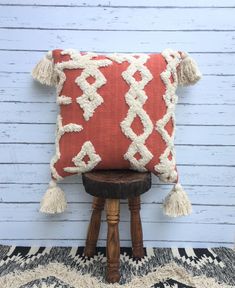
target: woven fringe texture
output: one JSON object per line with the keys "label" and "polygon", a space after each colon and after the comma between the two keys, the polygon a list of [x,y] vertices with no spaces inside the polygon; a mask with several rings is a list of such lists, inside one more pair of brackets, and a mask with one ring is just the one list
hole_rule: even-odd
{"label": "woven fringe texture", "polygon": [[135,261],[131,256],[131,248],[121,248],[120,266],[121,278],[119,283],[113,284],[109,284],[105,283],[105,277],[106,261],[105,248],[97,248],[97,253],[94,257],[88,258],[83,256],[83,247],[28,247],[6,246],[0,245],[0,287],[9,288],[54,288],[58,287],[63,288],[98,288],[118,287],[133,288],[147,287],[158,288],[229,288],[235,287],[235,279],[234,275],[235,267],[235,251],[227,247],[209,248],[145,248],[145,257],[140,261]]}

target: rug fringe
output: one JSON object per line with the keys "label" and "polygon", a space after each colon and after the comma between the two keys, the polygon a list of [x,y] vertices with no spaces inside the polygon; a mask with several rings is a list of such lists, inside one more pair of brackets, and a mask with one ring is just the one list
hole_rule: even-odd
{"label": "rug fringe", "polygon": [[[46,278],[50,276],[53,276],[69,285],[70,285],[76,288],[116,288],[120,287],[127,288],[140,288],[144,287],[149,288],[158,282],[162,282],[168,279],[173,279],[177,281],[196,288],[233,288],[234,286],[224,284],[220,284],[213,278],[202,276],[194,276],[188,272],[182,267],[172,261],[166,265],[162,266],[142,277],[136,277],[129,283],[122,285],[116,284],[108,284],[102,283],[100,279],[94,277],[88,274],[84,275],[73,269],[67,267],[61,263],[51,263],[45,266],[39,266],[36,268],[22,272],[14,272],[0,278],[0,287],[9,288],[16,288],[38,279]],[[55,288],[51,285],[45,286],[42,288]]]}

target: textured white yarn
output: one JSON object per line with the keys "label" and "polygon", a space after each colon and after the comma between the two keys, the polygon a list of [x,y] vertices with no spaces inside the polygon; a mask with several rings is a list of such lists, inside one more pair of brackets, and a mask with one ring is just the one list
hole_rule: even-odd
{"label": "textured white yarn", "polygon": [[50,86],[55,86],[57,82],[56,74],[54,70],[54,65],[52,55],[52,51],[48,51],[44,57],[40,60],[34,68],[31,74],[34,79],[38,81],[42,84]]}
{"label": "textured white yarn", "polygon": [[59,187],[57,185],[55,180],[51,180],[48,188],[42,199],[41,204],[40,212],[45,213],[55,214],[56,213],[63,213],[67,206],[67,202],[66,200],[64,191]]}
{"label": "textured white yarn", "polygon": [[[76,167],[66,167],[65,166],[64,171],[71,173],[78,173],[78,174],[86,172],[91,170],[101,161],[101,157],[97,154],[92,143],[90,141],[86,141],[83,145],[80,151],[72,160],[74,163]],[[90,160],[86,163],[83,159],[86,155],[89,156]]]}
{"label": "textured white yarn", "polygon": [[72,98],[67,96],[61,95],[62,96],[57,96],[57,104],[62,105],[67,105],[72,103]]}
{"label": "textured white yarn", "polygon": [[[57,87],[57,103],[61,105],[67,105],[72,103],[72,98],[64,95],[60,95],[64,84],[66,80],[66,76],[63,69],[83,69],[83,70],[80,76],[76,78],[75,83],[80,86],[84,94],[76,98],[77,102],[84,111],[84,117],[86,121],[92,116],[96,108],[103,102],[103,98],[97,93],[97,89],[106,83],[106,79],[99,70],[100,67],[104,67],[113,63],[108,59],[102,59],[100,60],[94,59],[98,55],[95,53],[87,53],[83,55],[78,51],[74,49],[67,49],[60,52],[63,55],[69,55],[72,60],[55,63],[54,66],[54,70],[59,80]],[[65,167],[64,170],[71,173],[80,172],[84,172],[95,167],[97,163],[101,160],[100,156],[96,154],[93,146],[91,142],[87,140],[84,144],[79,154],[73,158],[74,162],[78,167]],[[51,158],[50,166],[53,177],[58,180],[64,179],[58,173],[54,166],[61,156],[59,145],[60,139],[64,133],[75,132],[80,132],[83,128],[82,126],[74,123],[71,123],[64,126],[62,124],[62,118],[60,113],[57,118],[56,141],[55,139],[56,152],[52,159]],[[86,154],[90,157],[90,161],[87,164],[78,157]],[[95,83],[90,84],[85,80],[91,76],[95,78]]]}
{"label": "textured white yarn", "polygon": [[181,54],[182,60],[177,70],[178,80],[178,84],[183,86],[192,85],[199,81],[201,79],[202,75],[199,69],[195,60],[190,57],[189,56],[187,53],[183,52]]}
{"label": "textured white yarn", "polygon": [[[136,55],[122,54],[115,53],[113,54],[108,54],[107,57],[119,63],[126,61],[130,64],[126,70],[122,73],[122,77],[130,87],[130,88],[125,95],[125,100],[129,107],[126,117],[120,124],[122,131],[132,142],[129,146],[127,151],[124,155],[124,159],[128,160],[130,162],[132,169],[142,172],[147,171],[147,170],[144,166],[151,160],[153,156],[146,146],[145,143],[146,140],[153,131],[153,124],[148,114],[143,108],[143,106],[147,99],[148,98],[144,90],[147,83],[153,79],[152,75],[148,68],[144,65],[150,56],[146,54],[134,54]],[[139,117],[143,126],[143,134],[138,135],[132,130],[131,126],[133,122],[136,117]],[[142,78],[139,82],[133,76],[136,72],[140,72]],[[134,157],[137,152],[142,156],[138,160]]]}
{"label": "textured white yarn", "polygon": [[[59,83],[57,87],[57,95],[60,95],[63,85],[66,80],[66,76],[63,69],[81,69],[83,70],[80,76],[75,79],[75,83],[80,87],[83,92],[83,95],[77,97],[76,100],[84,112],[83,114],[84,118],[88,121],[90,117],[92,117],[94,112],[97,107],[103,103],[103,98],[96,90],[106,83],[106,79],[99,69],[100,67],[104,67],[113,64],[109,59],[102,59],[98,60],[94,58],[98,56],[98,54],[89,52],[83,55],[78,51],[74,49],[66,49],[60,52],[63,55],[70,55],[71,60],[58,63],[55,64],[55,72],[59,75],[60,79]],[[91,76],[96,80],[91,84],[86,81],[86,79]]]}
{"label": "textured white yarn", "polygon": [[[177,88],[178,81],[176,69],[182,59],[179,53],[170,49],[165,49],[162,53],[162,55],[165,59],[167,63],[166,70],[162,72],[160,76],[166,87],[165,93],[163,96],[167,109],[166,113],[164,114],[162,118],[157,121],[155,127],[162,137],[166,144],[166,148],[160,157],[160,164],[155,165],[154,169],[159,173],[159,177],[161,181],[166,182],[175,182],[177,179],[177,173],[175,169],[176,162],[175,157],[174,139],[175,135],[175,107],[178,101],[178,97],[175,92]],[[165,128],[165,127],[170,120],[172,120],[173,128],[171,136]],[[170,79],[171,75],[174,78],[172,83]],[[171,159],[168,157],[171,156]]]}
{"label": "textured white yarn", "polygon": [[[0,287],[9,288],[14,288],[23,286],[32,281],[42,278],[46,278],[52,276],[76,288],[119,288],[120,284],[117,283],[111,284],[102,283],[99,278],[93,277],[89,274],[83,274],[79,271],[70,268],[59,262],[53,262],[55,263],[50,263],[44,266],[41,265],[32,269],[28,269],[27,271],[18,271],[6,274],[0,278]],[[148,288],[153,287],[156,282],[163,282],[171,278],[186,285],[198,288],[234,288],[233,286],[217,282],[214,278],[203,275],[195,276],[184,268],[173,261],[163,266],[156,267],[156,270],[149,273],[141,277],[139,276],[134,277],[130,282],[120,286],[124,288]],[[48,288],[53,288],[49,286]]]}
{"label": "textured white yarn", "polygon": [[181,186],[178,182],[167,196],[164,201],[163,205],[165,214],[171,217],[185,216],[188,215],[192,213],[192,207],[189,199],[186,193]]}
{"label": "textured white yarn", "polygon": [[60,151],[59,142],[63,134],[64,135],[65,133],[76,132],[80,132],[83,128],[82,126],[74,123],[67,124],[63,126],[62,123],[62,117],[60,114],[57,116],[57,120],[56,137],[55,144],[56,150],[55,154],[52,158],[50,162],[50,167],[52,174],[55,179],[59,180],[63,179],[63,177],[59,175],[57,171],[54,166],[56,162],[60,159],[61,154]]}

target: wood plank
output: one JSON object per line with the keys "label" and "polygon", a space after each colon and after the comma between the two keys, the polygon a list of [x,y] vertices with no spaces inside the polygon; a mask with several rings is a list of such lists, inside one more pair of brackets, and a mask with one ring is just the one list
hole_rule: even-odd
{"label": "wood plank", "polygon": [[[5,79],[3,82],[4,88],[9,83],[14,76],[14,81],[18,77],[22,77],[21,81],[23,81],[23,84],[16,82],[18,87],[22,87],[18,85],[29,83],[23,87],[27,87],[32,81],[30,74],[29,74],[38,61],[45,55],[45,52],[29,51],[0,51],[1,63],[0,71],[12,73],[13,72],[19,72],[28,73],[28,75],[7,75],[9,78],[9,80]],[[227,53],[191,53],[190,55],[196,60],[198,64],[203,75],[202,79],[196,86],[202,81],[211,81],[204,75],[235,75],[234,70],[235,54]],[[216,81],[207,83],[211,90],[215,84],[216,86]],[[0,74],[0,78],[5,76],[6,79],[6,74]],[[105,51],[100,51],[100,53],[105,53]],[[210,92],[208,88],[206,93]],[[225,77],[224,81],[227,79]]]}
{"label": "wood plank", "polygon": [[[210,8],[203,14],[201,8],[188,9],[188,8],[173,9],[163,8],[160,9],[152,8],[133,9],[132,7],[119,8],[99,7],[69,7],[65,10],[64,7],[20,6],[2,6],[0,12],[0,27],[15,28],[51,29],[70,30],[130,30],[134,31],[139,30],[153,30],[157,31],[162,30],[170,30],[174,31],[185,30],[230,30],[235,28],[234,17],[234,9],[229,8],[225,9]],[[217,21],[217,19],[223,19],[223,21]]]}
{"label": "wood plank", "polygon": [[[235,200],[234,187],[220,186],[222,187],[210,186],[190,186],[184,185],[185,190],[189,196],[192,204],[199,205],[235,205]],[[49,184],[0,184],[0,202],[5,203],[39,203]],[[91,203],[93,198],[92,196],[85,192],[85,190],[82,184],[75,184],[59,183],[60,187],[65,191],[68,203]],[[158,203],[158,204],[162,203],[164,199],[169,192],[172,188],[172,185],[168,185],[164,184],[160,185],[153,184],[151,189],[146,193],[141,196],[141,202],[151,204]],[[121,203],[127,203],[127,200],[122,200]]]}
{"label": "wood plank", "polygon": [[[180,241],[190,241],[192,238],[195,241],[203,241],[212,242],[216,240],[218,242],[232,242],[234,239],[234,231],[231,227],[231,225],[221,224],[198,224],[186,223],[188,224],[180,223],[144,223],[143,230],[145,240],[158,240],[165,241],[163,240]],[[0,222],[0,230],[5,233],[1,233],[1,238],[14,240],[15,239],[58,239],[85,239],[88,225],[88,222],[71,222],[68,226],[68,222],[60,221],[53,221],[49,222]],[[120,238],[123,240],[128,240],[130,239],[128,222],[120,222],[119,228],[120,230]],[[100,239],[106,239],[106,226],[101,224]]]}
{"label": "wood plank", "polygon": [[0,81],[1,85],[0,90],[1,101],[7,101],[28,102],[26,101],[33,102],[50,102],[55,103],[55,89],[53,88],[44,86],[35,81],[32,81],[32,77],[28,74],[14,73],[0,73]]}
{"label": "wood plank", "polygon": [[[176,135],[175,144],[186,145],[234,145],[235,137],[235,132],[233,126],[179,126],[179,124],[177,128]],[[0,143],[54,143],[55,124],[0,124]]]}
{"label": "wood plank", "polygon": [[[235,206],[216,206],[194,205],[192,206],[193,212],[186,217],[180,217],[172,218],[165,215],[164,216],[162,204],[147,204],[141,203],[141,218],[143,223],[195,223],[199,224],[200,223],[204,224],[208,223],[219,224],[235,224]],[[28,221],[41,222],[46,221],[89,221],[91,214],[91,203],[69,203],[67,210],[63,213],[49,217],[45,214],[39,212],[40,205],[37,203],[27,203],[18,204],[14,203],[0,204],[0,216],[1,222]],[[130,215],[127,203],[122,203],[120,217],[120,221],[125,222],[129,222],[130,219]],[[105,221],[106,217],[104,212],[102,215],[102,220]]]}
{"label": "wood plank", "polygon": [[[152,52],[161,51],[169,46],[173,49],[183,50],[190,52],[234,52],[235,32],[202,31],[186,31],[182,32],[166,31],[151,32],[133,31],[130,32],[126,31],[95,31],[70,31],[62,30],[58,31],[54,30],[33,30],[33,34],[31,30],[17,29],[0,29],[1,36],[0,41],[0,49],[6,50],[42,50],[46,51],[55,48],[74,48],[83,51],[98,51],[115,52],[126,52],[130,51],[135,52]],[[31,42],[27,40],[31,38]],[[157,39],[157,43],[153,39]],[[206,41],[202,41],[202,39],[206,39]]]}
{"label": "wood plank", "polygon": [[[179,104],[176,108],[176,123],[179,125],[235,125],[235,117],[233,117],[235,113],[235,105],[197,105]],[[5,123],[28,123],[37,124],[41,123],[44,124],[48,123],[52,124],[56,122],[56,118],[58,113],[58,106],[54,103],[1,103],[0,108],[0,122]],[[42,118],[42,111],[46,111]]]}
{"label": "wood plank", "polygon": [[[13,239],[5,240],[1,240],[1,245],[28,246],[45,246],[49,247],[53,246],[68,247],[80,247],[85,245],[85,239],[76,239],[72,240],[62,239],[58,240],[54,239],[45,239],[47,240],[41,239],[36,240],[26,239],[17,239],[11,240]],[[167,240],[163,241],[159,240],[155,240],[150,241],[144,240],[144,246],[147,247],[180,247],[184,248],[188,247],[193,248],[205,248],[222,247],[220,246],[227,247],[233,249],[233,242],[217,242],[187,241],[188,242],[182,241],[169,241]],[[120,240],[121,247],[131,247],[131,241],[125,240]],[[106,239],[102,240],[98,240],[98,247],[106,247]]]}
{"label": "wood plank", "polygon": [[[235,168],[234,166],[230,167],[224,166],[184,166],[178,165],[178,168],[181,181],[183,185],[200,185],[231,186],[235,186],[235,177],[234,179]],[[20,183],[24,184],[31,183],[43,183],[48,184],[50,177],[50,170],[48,164],[1,164],[0,168],[2,172],[0,175],[0,183]],[[81,179],[81,175],[71,175],[73,176],[66,177],[63,181],[67,183],[82,183]],[[152,183],[159,183],[157,176],[153,175],[152,179]]]}
{"label": "wood plank", "polygon": [[121,7],[119,6],[128,7],[167,7],[171,8],[180,7],[234,7],[235,5],[234,0],[223,0],[223,3],[219,0],[210,0],[205,2],[204,0],[190,0],[192,1],[184,0],[177,0],[177,3],[173,0],[168,0],[167,2],[163,0],[157,0],[159,1],[152,0],[148,0],[141,4],[137,1],[131,0],[85,0],[87,1],[81,0],[69,0],[71,1],[63,0],[49,0],[51,1],[45,0],[1,0],[0,5],[28,5],[32,6],[34,5],[41,6],[39,5],[50,6],[62,6],[66,7],[75,6],[104,6]]}
{"label": "wood plank", "polygon": [[[235,165],[235,160],[233,156],[235,155],[235,147],[213,146],[176,146],[177,163],[185,165]],[[54,154],[55,150],[55,144],[0,144],[1,158],[1,163],[49,163],[51,158]],[[196,154],[199,157],[195,157]]]}
{"label": "wood plank", "polygon": [[[179,104],[216,104],[235,105],[234,89],[235,83],[235,76],[204,76],[197,84],[192,87],[187,87],[179,88],[177,92],[179,99]],[[40,102],[44,103],[46,102],[55,103],[56,96],[56,92],[54,88],[50,88],[42,85],[33,80],[29,74],[13,73],[0,73],[0,81],[1,85],[0,90],[0,102],[8,101],[15,102]]]}

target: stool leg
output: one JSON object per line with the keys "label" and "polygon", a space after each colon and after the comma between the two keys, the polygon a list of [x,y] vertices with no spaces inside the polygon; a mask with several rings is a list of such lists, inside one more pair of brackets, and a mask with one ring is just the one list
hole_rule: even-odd
{"label": "stool leg", "polygon": [[141,220],[140,215],[140,196],[136,196],[138,197],[128,198],[129,207],[131,215],[131,233],[132,245],[132,249],[133,257],[136,258],[140,258],[144,257],[143,240],[143,236]]}
{"label": "stool leg", "polygon": [[120,204],[119,199],[106,199],[106,205],[107,221],[108,225],[107,240],[106,248],[107,260],[107,265],[106,278],[107,282],[112,283],[119,282],[120,276],[119,268],[120,264],[120,250],[119,233],[118,226],[119,220]]}
{"label": "stool leg", "polygon": [[96,247],[99,233],[101,221],[101,215],[103,208],[104,210],[105,199],[103,198],[94,197],[92,207],[93,209],[87,235],[85,248],[84,251],[84,255],[90,257],[92,257],[96,252]]}

